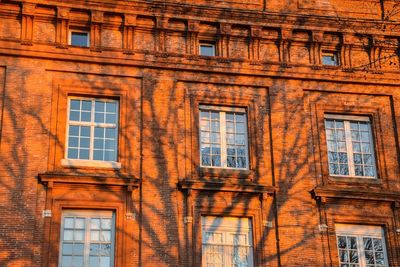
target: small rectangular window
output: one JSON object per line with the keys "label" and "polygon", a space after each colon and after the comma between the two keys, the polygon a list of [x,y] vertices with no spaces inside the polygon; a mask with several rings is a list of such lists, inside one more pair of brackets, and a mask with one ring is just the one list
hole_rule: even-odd
{"label": "small rectangular window", "polygon": [[102,266],[107,267],[114,266],[114,248],[115,222],[113,213],[110,211],[72,211],[64,211],[62,216],[61,229],[60,262],[59,266],[66,267]]}
{"label": "small rectangular window", "polygon": [[344,116],[325,114],[325,125],[329,167],[329,171],[330,175],[370,178],[376,178],[376,172],[374,152],[374,145],[370,120],[368,117],[356,116]]}
{"label": "small rectangular window", "polygon": [[200,105],[200,150],[201,166],[206,167],[216,167],[240,169],[248,169],[249,164],[248,159],[247,122],[245,109],[241,108],[234,108]]}
{"label": "small rectangular window", "polygon": [[323,51],[322,54],[322,63],[323,65],[332,66],[339,66],[339,61],[338,52],[336,51]]}
{"label": "small rectangular window", "polygon": [[203,56],[215,56],[216,54],[216,47],[214,43],[200,42],[199,49],[199,54]]}
{"label": "small rectangular window", "polygon": [[252,227],[251,219],[247,218],[226,217],[204,216],[202,218],[202,266],[241,266],[254,267],[253,256]]}
{"label": "small rectangular window", "polygon": [[85,47],[89,47],[90,44],[89,39],[89,32],[85,31],[74,30],[70,30],[69,34],[70,45],[75,46]]}
{"label": "small rectangular window", "polygon": [[66,158],[71,159],[105,161],[117,161],[118,129],[118,101],[106,99],[88,98],[83,98],[71,97],[69,100],[68,112],[67,145]]}
{"label": "small rectangular window", "polygon": [[384,232],[382,227],[377,226],[357,225],[337,224],[335,225],[339,263],[340,266],[355,267],[388,267],[387,255],[384,238]]}

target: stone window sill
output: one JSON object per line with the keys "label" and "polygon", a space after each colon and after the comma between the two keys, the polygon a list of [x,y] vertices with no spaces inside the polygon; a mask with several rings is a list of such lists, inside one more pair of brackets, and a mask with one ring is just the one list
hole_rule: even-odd
{"label": "stone window sill", "polygon": [[93,168],[110,169],[118,170],[121,169],[121,163],[117,162],[100,161],[90,160],[86,160],[66,159],[62,159],[60,164],[64,167],[78,168],[83,167]]}

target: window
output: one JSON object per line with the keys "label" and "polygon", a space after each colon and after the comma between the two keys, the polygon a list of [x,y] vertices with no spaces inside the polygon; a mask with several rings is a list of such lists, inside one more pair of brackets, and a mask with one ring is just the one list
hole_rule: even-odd
{"label": "window", "polygon": [[74,46],[89,47],[90,44],[89,39],[89,32],[85,31],[77,30],[70,30],[69,35],[69,40],[70,45]]}
{"label": "window", "polygon": [[216,54],[216,47],[214,43],[206,42],[200,42],[199,49],[199,54],[203,56],[215,56]]}
{"label": "window", "polygon": [[340,224],[336,224],[335,227],[336,231],[337,245],[339,256],[339,267],[384,267],[388,266],[384,238],[383,227]]}
{"label": "window", "polygon": [[71,211],[63,211],[61,229],[60,260],[60,267],[81,267],[85,266],[96,267],[109,267],[114,266],[113,258],[114,244],[114,217],[112,211]]}
{"label": "window", "polygon": [[339,66],[339,62],[338,53],[335,51],[323,51],[322,54],[322,63],[323,65],[334,66]]}
{"label": "window", "polygon": [[252,267],[254,266],[253,259],[252,228],[251,219],[247,218],[224,217],[204,216],[202,218],[202,266],[233,266]]}
{"label": "window", "polygon": [[241,169],[248,169],[248,155],[247,132],[247,126],[245,108],[234,108],[200,105],[200,148],[201,166],[206,167],[217,167]]}
{"label": "window", "polygon": [[118,101],[105,99],[80,98],[74,97],[69,99],[67,137],[67,148],[66,155],[67,159],[106,161],[117,161],[118,128]]}
{"label": "window", "polygon": [[355,177],[374,178],[376,177],[373,137],[372,136],[370,119],[368,117],[356,116],[325,115],[325,123],[327,146],[329,166],[329,171],[330,175],[334,175]]}

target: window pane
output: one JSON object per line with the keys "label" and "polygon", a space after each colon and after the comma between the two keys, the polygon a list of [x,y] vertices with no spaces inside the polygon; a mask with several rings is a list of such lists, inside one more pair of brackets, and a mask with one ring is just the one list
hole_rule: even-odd
{"label": "window pane", "polygon": [[88,39],[89,34],[85,32],[71,32],[71,45],[76,46],[80,46],[87,47],[88,45]]}

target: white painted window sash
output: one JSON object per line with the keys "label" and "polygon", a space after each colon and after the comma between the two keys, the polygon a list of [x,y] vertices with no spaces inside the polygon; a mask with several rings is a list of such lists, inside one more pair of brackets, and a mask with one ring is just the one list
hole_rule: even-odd
{"label": "white painted window sash", "polygon": [[[98,101],[107,102],[111,102],[116,104],[116,121],[118,122],[119,118],[119,103],[117,100],[113,100],[101,98],[96,98],[74,97],[69,97],[67,107],[68,107],[67,112],[67,116],[66,143],[66,147],[64,155],[64,159],[68,159],[69,140],[69,130],[70,126],[81,126],[90,127],[89,159],[69,159],[75,161],[93,161],[94,147],[94,131],[95,127],[106,128],[116,128],[116,140],[115,145],[116,157],[116,161],[112,161],[117,163],[118,155],[118,139],[119,135],[118,130],[118,123],[96,123],[95,120],[95,102]],[[75,121],[71,121],[70,118],[71,105],[71,100],[90,101],[91,103],[91,118],[90,122]],[[81,108],[78,112],[82,112]]]}

